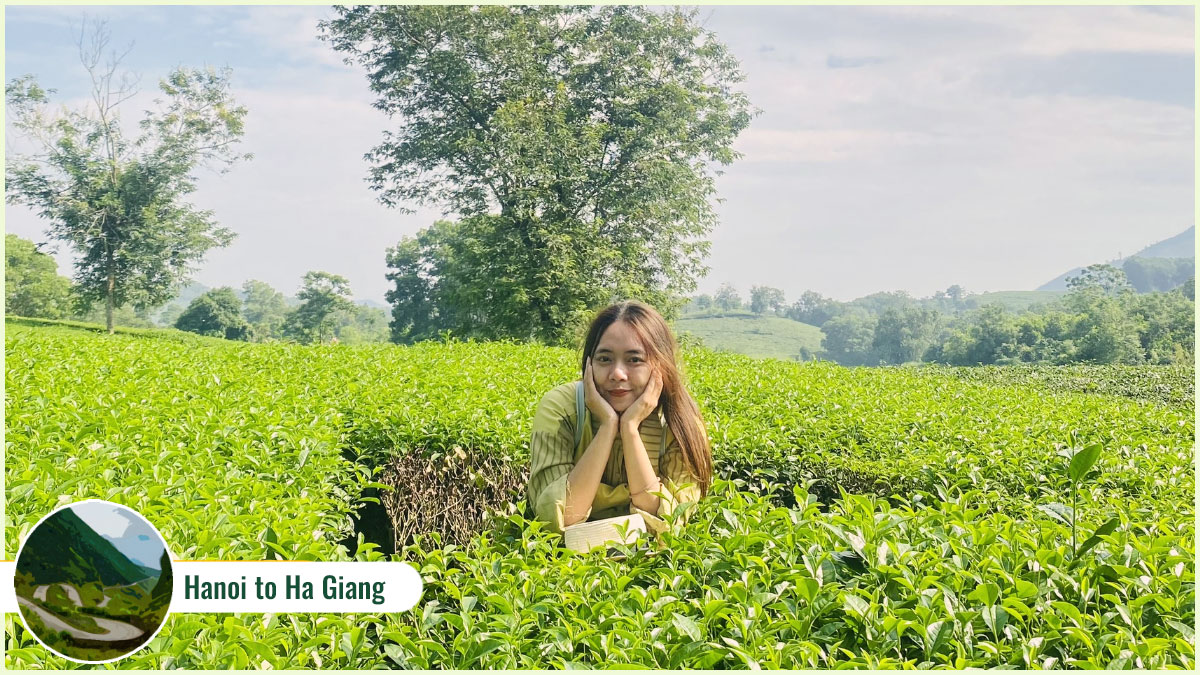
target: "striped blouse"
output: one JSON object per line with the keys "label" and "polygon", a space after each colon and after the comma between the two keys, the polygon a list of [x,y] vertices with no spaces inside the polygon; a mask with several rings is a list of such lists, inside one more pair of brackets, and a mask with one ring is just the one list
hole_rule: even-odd
{"label": "striped blouse", "polygon": [[[600,426],[585,407],[584,427],[579,446],[573,448],[576,419],[576,382],[569,382],[553,389],[542,398],[535,413],[531,442],[531,471],[527,498],[536,519],[548,523],[555,532],[563,531],[567,476],[581,458]],[[687,468],[681,449],[662,416],[660,408],[640,424],[639,433],[651,464],[655,468],[663,488],[657,516],[671,513],[678,504],[699,502],[700,496],[699,482]],[[597,520],[635,513],[650,515],[632,505],[621,442],[619,434],[614,443],[586,520]]]}

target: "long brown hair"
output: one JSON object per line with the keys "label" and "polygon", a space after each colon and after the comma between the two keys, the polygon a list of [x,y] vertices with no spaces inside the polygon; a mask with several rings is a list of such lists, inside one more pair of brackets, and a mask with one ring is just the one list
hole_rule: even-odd
{"label": "long brown hair", "polygon": [[656,310],[641,302],[629,300],[612,305],[600,311],[589,327],[585,341],[581,366],[582,376],[586,376],[587,359],[592,356],[604,332],[616,321],[622,321],[632,328],[646,349],[648,362],[662,375],[663,385],[659,400],[667,425],[679,444],[687,466],[699,481],[702,496],[706,495],[712,479],[713,466],[709,442],[698,405],[686,390],[677,363],[677,342],[666,322]]}

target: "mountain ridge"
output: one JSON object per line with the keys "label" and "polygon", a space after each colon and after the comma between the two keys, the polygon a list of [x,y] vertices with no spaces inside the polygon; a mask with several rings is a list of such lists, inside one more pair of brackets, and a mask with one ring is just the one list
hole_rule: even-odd
{"label": "mountain ridge", "polygon": [[[1115,258],[1104,263],[1120,268],[1127,260],[1134,258],[1195,258],[1195,227],[1194,225],[1176,235],[1149,245],[1129,256]],[[1035,289],[1039,291],[1060,290],[1067,290],[1066,278],[1078,275],[1085,267],[1076,267],[1043,284]]]}
{"label": "mountain ridge", "polygon": [[17,560],[18,572],[30,575],[36,584],[45,584],[67,582],[76,585],[97,581],[106,586],[133,584],[145,578],[144,570],[132,562],[111,543],[98,534],[72,511],[68,508],[60,511],[39,525],[26,541]]}

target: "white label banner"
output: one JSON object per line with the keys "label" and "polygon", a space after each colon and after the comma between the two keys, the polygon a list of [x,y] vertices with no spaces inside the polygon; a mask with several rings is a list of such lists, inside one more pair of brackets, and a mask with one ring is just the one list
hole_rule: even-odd
{"label": "white label banner", "polygon": [[416,604],[422,594],[422,578],[412,566],[398,562],[226,561],[183,561],[172,564],[173,593],[170,605],[170,613],[386,613],[407,611]]}
{"label": "white label banner", "polygon": [[[419,573],[409,564],[396,562],[217,561],[176,561],[172,563],[173,589],[170,613],[388,613],[409,611],[421,597],[423,584]],[[0,561],[0,612],[17,612],[17,604],[14,586],[15,561]]]}

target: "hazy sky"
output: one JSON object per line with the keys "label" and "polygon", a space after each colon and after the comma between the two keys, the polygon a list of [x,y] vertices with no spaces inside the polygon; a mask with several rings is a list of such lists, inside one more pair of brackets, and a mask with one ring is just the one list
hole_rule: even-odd
{"label": "hazy sky", "polygon": [[159,569],[163,546],[162,540],[155,530],[138,514],[126,508],[105,501],[86,501],[69,507],[75,514],[96,532],[112,543],[119,551],[128,557],[148,567]]}
{"label": "hazy sky", "polygon": [[[919,297],[958,283],[973,292],[1032,289],[1073,267],[1109,260],[1185,230],[1194,220],[1194,16],[1192,7],[707,7],[699,15],[741,62],[751,103],[763,110],[734,146],[745,155],[718,178],[720,226],[712,233],[711,271],[699,289],[709,293],[728,280],[746,295],[752,284],[779,286],[791,301],[807,288],[844,300],[883,290],[904,289]],[[317,21],[331,14],[326,7],[11,7],[6,8],[6,77],[33,73],[62,100],[76,100],[86,92],[74,40],[83,14],[108,19],[115,47],[135,43],[124,64],[140,75],[143,94],[128,107],[125,123],[135,122],[161,76],[176,65],[233,67],[236,97],[250,109],[243,147],[257,156],[226,175],[205,175],[193,200],[239,234],[233,245],[210,254],[195,278],[208,286],[235,285],[256,277],[292,296],[306,271],[319,269],[347,276],[357,298],[384,301],[385,249],[437,219],[438,208],[404,216],[379,205],[366,185],[363,154],[380,141],[389,120],[373,108],[363,71],[347,65],[315,35]],[[6,206],[6,231],[44,242],[44,226],[25,208]],[[60,272],[71,259],[61,251]]]}

